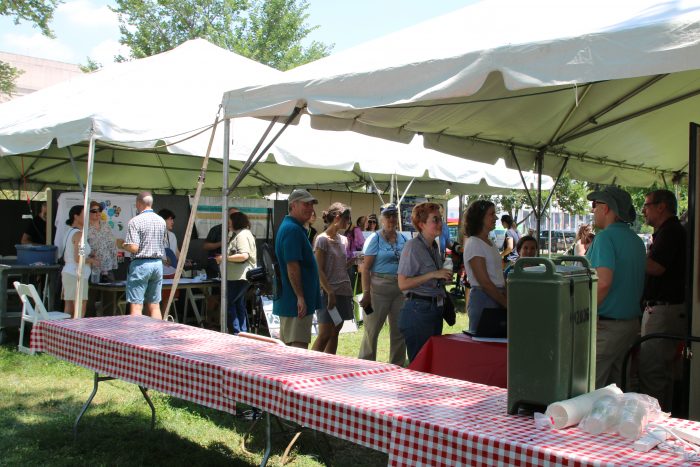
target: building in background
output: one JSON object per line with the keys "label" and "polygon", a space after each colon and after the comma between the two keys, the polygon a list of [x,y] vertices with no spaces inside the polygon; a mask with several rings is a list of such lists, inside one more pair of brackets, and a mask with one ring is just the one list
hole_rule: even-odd
{"label": "building in background", "polygon": [[50,86],[69,79],[83,73],[78,65],[51,60],[20,55],[4,52],[0,52],[0,61],[8,63],[12,66],[23,71],[16,81],[16,86],[12,95],[0,94],[0,103],[6,102],[13,99]]}

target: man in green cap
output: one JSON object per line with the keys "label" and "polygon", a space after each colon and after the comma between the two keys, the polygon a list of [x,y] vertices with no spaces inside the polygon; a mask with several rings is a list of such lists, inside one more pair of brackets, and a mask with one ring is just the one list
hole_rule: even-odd
{"label": "man in green cap", "polygon": [[621,384],[623,358],[640,334],[641,300],[644,286],[646,257],[645,247],[642,241],[629,227],[636,217],[630,194],[614,186],[608,186],[601,190],[590,193],[587,197],[592,203],[594,222],[599,231],[587,253],[588,258],[598,275],[597,294],[598,311],[596,353],[596,387],[600,388],[612,383]]}

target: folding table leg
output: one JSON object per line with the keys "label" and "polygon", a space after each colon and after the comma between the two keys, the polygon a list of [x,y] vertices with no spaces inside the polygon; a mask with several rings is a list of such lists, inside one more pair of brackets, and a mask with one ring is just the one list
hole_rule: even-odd
{"label": "folding table leg", "polygon": [[93,399],[97,392],[98,388],[99,382],[111,380],[116,379],[112,377],[100,377],[96,371],[94,377],[94,383],[92,392],[83,406],[74,423],[73,430],[74,440],[77,440],[77,428],[80,421]]}
{"label": "folding table leg", "polygon": [[261,462],[261,467],[265,467],[266,466],[270,456],[272,447],[271,444],[271,430],[270,413],[265,411],[266,423],[266,447],[265,451],[264,456]]}
{"label": "folding table leg", "polygon": [[[99,373],[95,372],[94,379],[93,390],[82,408],[74,423],[73,430],[74,440],[77,440],[77,428],[80,421],[91,403],[97,392],[100,382],[117,379],[113,377],[99,376]],[[151,410],[151,429],[155,429],[155,421],[156,415],[155,408],[150,398],[147,393],[147,389],[139,385],[138,387],[149,406]]]}
{"label": "folding table leg", "polygon": [[138,385],[140,386],[138,386],[142,394],[149,406],[151,410],[151,427],[152,431],[155,427],[155,425],[156,413],[155,408],[150,398],[147,393],[147,388],[143,388],[145,387]]}

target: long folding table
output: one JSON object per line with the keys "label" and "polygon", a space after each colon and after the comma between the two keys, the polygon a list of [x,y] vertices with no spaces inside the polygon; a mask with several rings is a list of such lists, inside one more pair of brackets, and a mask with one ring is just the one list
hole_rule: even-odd
{"label": "long folding table", "polygon": [[[506,465],[659,466],[684,465],[683,458],[657,450],[647,453],[634,452],[631,442],[613,434],[592,436],[574,427],[566,430],[536,429],[531,417],[507,415],[505,389],[403,369],[393,365],[366,361],[275,345],[143,317],[118,316],[38,323],[32,334],[32,348],[80,365],[107,376],[121,379],[210,407],[230,412],[235,411],[235,401],[246,403],[300,424],[389,454],[389,465],[402,466],[435,465]],[[700,433],[700,423],[671,418],[663,423],[670,426],[684,426]]]}

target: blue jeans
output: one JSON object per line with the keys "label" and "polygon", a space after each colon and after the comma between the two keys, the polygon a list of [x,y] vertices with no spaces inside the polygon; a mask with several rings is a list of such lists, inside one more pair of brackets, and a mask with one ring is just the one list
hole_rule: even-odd
{"label": "blue jeans", "polygon": [[248,282],[244,280],[237,280],[233,281],[227,281],[227,324],[229,333],[237,334],[240,332],[247,332],[247,312],[245,300],[245,294],[244,290],[248,288]]}
{"label": "blue jeans", "polygon": [[471,287],[469,294],[468,309],[467,309],[469,320],[469,332],[475,335],[484,308],[501,308],[501,305],[491,298],[483,289],[475,287]]}
{"label": "blue jeans", "polygon": [[413,361],[425,343],[433,336],[442,334],[442,307],[438,307],[436,301],[429,302],[424,300],[408,299],[404,304],[401,310],[399,318],[399,329],[404,337],[406,345],[409,361]]}

